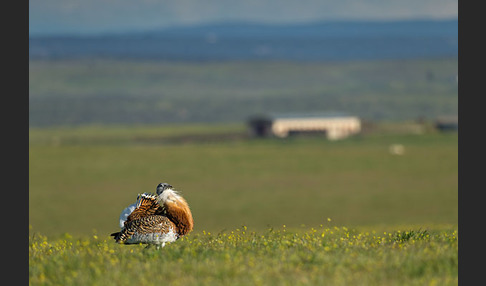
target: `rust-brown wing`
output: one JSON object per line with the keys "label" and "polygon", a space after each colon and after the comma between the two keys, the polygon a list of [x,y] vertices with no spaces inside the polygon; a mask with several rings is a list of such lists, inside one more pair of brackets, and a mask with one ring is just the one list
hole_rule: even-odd
{"label": "rust-brown wing", "polygon": [[145,193],[138,196],[136,208],[134,210],[127,218],[125,222],[125,226],[130,222],[136,220],[149,216],[154,215],[158,215],[163,214],[163,207],[158,204],[157,200],[155,195]]}

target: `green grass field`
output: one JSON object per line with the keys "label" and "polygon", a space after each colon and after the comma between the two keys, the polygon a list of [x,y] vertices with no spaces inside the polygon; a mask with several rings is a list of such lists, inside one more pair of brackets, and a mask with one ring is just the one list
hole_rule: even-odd
{"label": "green grass field", "polygon": [[61,239],[52,241],[41,235],[31,236],[29,242],[29,276],[31,285],[184,285],[458,285],[458,243],[457,230],[430,231],[416,230],[388,232],[358,231],[341,227],[322,226],[304,231],[288,231],[283,227],[258,233],[244,227],[220,233],[198,232],[158,250],[137,245],[128,246],[118,245],[95,234],[91,238],[74,239],[68,235]]}
{"label": "green grass field", "polygon": [[[223,142],[163,144],[141,138],[161,138],[172,134],[170,128],[191,134],[220,133],[235,129],[242,131],[243,126],[189,127],[172,126],[168,129],[155,127],[139,127],[111,128],[104,127],[30,129],[29,166],[29,275],[31,284],[62,285],[148,285],[160,283],[202,285],[296,285],[300,284],[359,285],[457,285],[458,161],[458,133],[445,134],[430,132],[419,134],[370,134],[335,142],[314,138],[228,140]],[[138,192],[154,192],[158,182],[170,182],[189,201],[195,220],[195,229],[189,236],[158,251],[140,246],[116,245],[108,235],[118,229],[118,217],[122,209],[135,201]],[[391,144],[403,144],[406,154],[399,156],[390,154],[388,149]]]}

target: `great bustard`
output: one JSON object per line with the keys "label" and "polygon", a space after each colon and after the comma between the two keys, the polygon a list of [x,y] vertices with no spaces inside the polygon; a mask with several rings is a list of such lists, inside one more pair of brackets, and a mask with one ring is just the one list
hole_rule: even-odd
{"label": "great bustard", "polygon": [[137,202],[129,206],[123,210],[120,216],[120,223],[121,231],[111,234],[117,243],[128,244],[140,244],[138,243],[160,246],[164,247],[166,242],[172,242],[189,233],[193,228],[194,223],[190,209],[185,199],[167,183],[160,183],[156,189],[156,195],[148,193],[139,194],[137,198]]}

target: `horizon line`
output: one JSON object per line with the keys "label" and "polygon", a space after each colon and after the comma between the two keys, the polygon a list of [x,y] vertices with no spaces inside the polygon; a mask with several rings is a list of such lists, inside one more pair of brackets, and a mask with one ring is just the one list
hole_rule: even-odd
{"label": "horizon line", "polygon": [[331,23],[395,23],[418,22],[444,22],[459,21],[458,17],[453,17],[447,18],[415,18],[393,19],[346,19],[324,20],[294,21],[296,22],[270,22],[246,20],[226,20],[210,21],[195,23],[184,23],[164,26],[154,27],[137,28],[121,30],[106,29],[102,31],[67,31],[35,32],[31,33],[29,28],[29,38],[62,37],[93,37],[120,35],[135,34],[159,32],[181,29],[192,29],[215,26],[234,25],[250,25],[272,27],[293,27]]}

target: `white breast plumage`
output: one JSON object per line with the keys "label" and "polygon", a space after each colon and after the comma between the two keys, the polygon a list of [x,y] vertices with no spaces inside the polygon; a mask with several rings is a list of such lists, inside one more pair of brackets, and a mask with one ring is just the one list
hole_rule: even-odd
{"label": "white breast plumage", "polygon": [[138,243],[147,244],[155,244],[164,247],[166,242],[173,242],[177,240],[178,236],[174,229],[175,228],[170,227],[167,232],[163,233],[158,232],[146,233],[140,233],[136,232],[128,239],[126,241],[127,244],[140,244]]}

